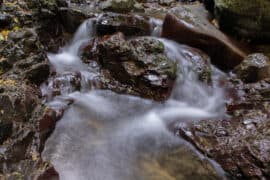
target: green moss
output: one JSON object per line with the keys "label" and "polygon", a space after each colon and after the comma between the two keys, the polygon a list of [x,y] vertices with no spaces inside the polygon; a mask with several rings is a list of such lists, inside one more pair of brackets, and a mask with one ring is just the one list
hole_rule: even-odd
{"label": "green moss", "polygon": [[253,39],[260,39],[265,40],[270,38],[269,28],[270,28],[270,0],[215,0],[216,6],[216,14],[220,24],[221,28],[230,32],[235,33],[235,32],[239,35]]}
{"label": "green moss", "polygon": [[219,6],[230,9],[231,10],[235,12],[242,13],[240,12],[245,12],[254,13],[254,11],[258,11],[258,9],[260,9],[259,11],[265,13],[269,13],[270,7],[270,1],[266,0],[215,0],[216,5]]}

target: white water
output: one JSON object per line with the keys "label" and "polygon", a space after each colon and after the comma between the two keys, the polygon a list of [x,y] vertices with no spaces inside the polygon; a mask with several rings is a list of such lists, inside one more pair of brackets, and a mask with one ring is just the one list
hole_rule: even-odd
{"label": "white water", "polygon": [[[86,21],[79,29],[69,46],[64,47],[58,54],[49,54],[48,56],[51,63],[57,72],[57,76],[61,77],[70,73],[79,73],[84,80],[81,81],[83,87],[80,92],[73,92],[74,90],[68,88],[69,84],[65,84],[61,90],[63,95],[52,99],[51,95],[48,104],[55,109],[59,109],[63,107],[67,108],[63,117],[58,123],[54,132],[47,142],[43,154],[43,159],[51,161],[60,175],[60,179],[69,180],[137,180],[144,179],[136,166],[136,161],[141,153],[156,154],[165,149],[169,149],[172,147],[183,146],[187,143],[175,136],[166,127],[174,122],[176,126],[184,122],[190,122],[204,119],[219,118],[225,115],[224,110],[224,102],[223,91],[216,86],[209,87],[201,83],[197,80],[196,75],[192,70],[192,65],[187,61],[183,61],[184,56],[182,46],[174,42],[164,39],[160,39],[165,45],[168,56],[173,60],[179,62],[179,76],[173,92],[170,99],[163,103],[159,103],[137,97],[126,95],[120,95],[110,91],[100,90],[93,90],[89,84],[97,74],[95,69],[84,65],[79,57],[79,48],[83,43],[94,35],[91,25]],[[49,84],[43,86],[42,89],[43,94],[50,94],[53,88],[49,81]],[[74,101],[73,105],[67,106],[70,100]],[[217,79],[221,75],[217,73],[213,79]]]}

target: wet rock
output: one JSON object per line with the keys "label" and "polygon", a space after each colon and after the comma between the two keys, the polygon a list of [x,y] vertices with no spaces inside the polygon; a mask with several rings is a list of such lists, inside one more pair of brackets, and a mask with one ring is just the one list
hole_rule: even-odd
{"label": "wet rock", "polygon": [[170,93],[173,83],[176,77],[176,64],[169,59],[164,53],[164,47],[163,43],[156,39],[149,37],[145,37],[137,38],[126,41],[122,33],[117,33],[117,34],[103,38],[98,45],[98,56],[102,66],[109,70],[113,77],[122,83],[132,85],[135,90],[142,96],[150,98],[157,99],[161,100],[166,98]]}
{"label": "wet rock", "polygon": [[0,60],[0,75],[8,71],[8,70],[12,68],[12,66],[8,60],[9,59],[3,58],[1,59]]}
{"label": "wet rock", "polygon": [[46,55],[44,51],[44,47],[42,46],[36,33],[33,28],[23,28],[17,31],[13,31],[9,33],[7,42],[5,44],[0,50],[0,56],[3,56],[0,61],[0,68],[2,71],[1,75],[5,73],[5,77],[9,77],[12,76],[13,80],[16,76],[16,80],[28,79],[32,83],[38,84],[44,81],[48,77],[49,71],[49,65],[47,64],[47,60]]}
{"label": "wet rock", "polygon": [[60,17],[61,17],[61,21],[66,31],[70,33],[74,33],[80,25],[81,24],[87,19],[90,18],[91,15],[77,9],[68,7],[63,7],[59,9]]}
{"label": "wet rock", "polygon": [[[65,0],[12,1],[8,0],[3,2],[0,0],[2,4],[0,6],[1,10],[0,27],[2,29],[0,41],[0,138],[0,179],[46,179],[50,178],[49,174],[54,174],[57,178],[57,173],[52,171],[53,167],[47,163],[42,161],[41,154],[45,141],[53,129],[56,122],[60,115],[52,111],[41,105],[41,94],[38,85],[48,77],[49,69],[45,51],[49,51],[52,46],[59,48],[59,44],[69,35],[63,35],[66,30],[60,15],[60,9],[68,6]],[[72,17],[79,17],[70,12]],[[64,37],[59,38],[60,34]],[[68,18],[69,21],[73,18]]]}
{"label": "wet rock", "polygon": [[49,136],[50,136],[54,129],[57,121],[62,117],[62,113],[57,112],[51,108],[44,105],[37,105],[33,112],[30,120],[33,126],[34,128],[35,126],[35,135],[37,139],[38,142],[37,149],[38,152],[42,152],[43,149],[46,141]]}
{"label": "wet rock", "polygon": [[[54,113],[48,110],[44,107],[39,108],[41,102],[40,97],[41,97],[39,88],[30,84],[26,84],[26,82],[13,79],[1,78],[0,81],[0,87],[1,91],[0,96],[0,173],[0,177],[6,179],[26,179],[30,177],[34,174],[42,171],[44,166],[43,162],[40,162],[40,155],[45,141],[49,132],[51,132],[56,121],[54,118],[56,118]],[[52,121],[48,121],[51,117]]]}
{"label": "wet rock", "polygon": [[174,8],[171,10],[169,12],[166,16],[163,26],[162,36],[171,39],[175,40],[181,43],[189,45],[200,49],[206,52],[211,58],[212,63],[216,65],[222,69],[230,69],[234,67],[240,63],[245,57],[245,53],[238,48],[228,37],[221,32],[213,25],[209,22],[207,13],[204,9],[202,5],[182,5],[184,6]]}
{"label": "wet rock", "polygon": [[30,29],[21,29],[17,31],[13,31],[9,33],[8,38],[13,41],[16,42],[25,38],[30,38],[31,36],[35,36],[34,31]]}
{"label": "wet rock", "polygon": [[42,46],[37,35],[33,29],[21,29],[19,30],[10,32],[8,36],[8,40],[2,48],[0,48],[0,54],[6,58],[3,59],[6,59],[9,64],[12,65],[17,61],[21,61],[31,55],[31,53],[34,54],[34,53],[39,54],[42,49]]}
{"label": "wet rock", "polygon": [[184,145],[181,145],[181,147],[172,147],[157,153],[154,157],[148,156],[145,155],[140,161],[140,171],[143,176],[142,180],[143,179],[154,180],[160,180],[181,179],[199,179],[204,180],[211,179],[215,180],[222,179],[219,173],[213,167],[207,159],[203,159],[199,158],[195,152]]}
{"label": "wet rock", "polygon": [[223,0],[215,0],[215,14],[219,22],[221,28],[226,31],[233,33],[245,38],[250,39],[264,41],[270,41],[270,13],[269,15],[270,7],[270,2],[267,0],[229,0],[231,1]]}
{"label": "wet rock", "polygon": [[60,178],[58,173],[52,165],[48,165],[46,168],[41,171],[40,172],[37,176],[36,174],[34,178],[36,180],[59,180]]}
{"label": "wet rock", "polygon": [[234,69],[234,71],[240,79],[247,83],[257,82],[257,81],[270,77],[269,71],[270,63],[269,58],[262,54],[258,53],[247,56],[243,62]]}
{"label": "wet rock", "polygon": [[46,88],[47,93],[46,95],[48,100],[51,99],[56,96],[62,95],[66,95],[73,92],[78,91],[81,89],[81,81],[82,79],[80,74],[78,73],[67,73],[60,76],[52,77],[48,80],[47,89]]}
{"label": "wet rock", "polygon": [[31,115],[31,113],[36,104],[40,101],[38,100],[39,92],[39,91],[32,87],[22,82],[15,81],[11,79],[0,79],[0,87],[4,89],[4,92],[0,94],[0,109],[1,113],[0,116],[1,122],[7,122],[7,123],[15,121],[20,122],[27,121]]}
{"label": "wet rock", "polygon": [[50,50],[51,46],[54,46],[58,44],[57,40],[60,39],[59,36],[64,34],[65,30],[63,26],[63,22],[61,18],[61,16],[60,9],[68,6],[67,2],[64,0],[39,0],[38,2],[29,0],[31,1],[27,1],[27,4],[29,8],[33,11],[33,19],[34,19],[36,23],[34,24],[36,27],[36,33],[38,36],[41,43]]}
{"label": "wet rock", "polygon": [[40,64],[36,64],[31,67],[30,68],[30,69],[25,72],[24,73],[25,78],[29,80],[31,83],[39,85],[40,84],[46,80],[49,76],[50,72],[50,68],[48,63],[38,63]]}
{"label": "wet rock", "polygon": [[[268,78],[255,83],[246,84],[240,83],[235,83],[233,86],[238,93],[238,98],[234,98],[227,106],[227,112],[230,116],[221,120],[204,120],[192,125],[191,124],[179,128],[178,133],[191,142],[200,150],[205,153],[210,157],[214,159],[221,165],[224,170],[228,172],[234,177],[240,179],[269,179],[270,146],[269,147],[270,137],[269,131],[270,123],[269,114],[270,107],[269,98],[267,98],[268,90],[270,87],[270,82]],[[230,82],[234,83],[236,79],[230,77]]]}
{"label": "wet rock", "polygon": [[212,75],[211,69],[211,65],[209,56],[200,50],[198,49],[186,46],[182,46],[180,51],[182,56],[184,57],[184,61],[191,63],[191,67],[193,71],[197,74],[198,74],[198,80],[199,80],[203,82],[210,83],[211,81],[211,73]]}
{"label": "wet rock", "polygon": [[107,0],[102,3],[101,2],[100,8],[105,11],[110,11],[114,12],[123,13],[130,12],[132,10],[135,3],[134,0]]}
{"label": "wet rock", "polygon": [[201,150],[220,163],[225,170],[235,177],[239,178],[256,179],[261,179],[265,178],[269,175],[267,172],[267,165],[270,161],[269,151],[270,149],[269,142],[269,136],[268,132],[269,124],[269,120],[261,110],[240,110],[240,115],[229,120],[213,121],[203,121],[199,123],[191,128],[184,128],[180,130],[183,136],[189,140]]}
{"label": "wet rock", "polygon": [[41,0],[37,1],[29,0],[26,2],[29,8],[32,9],[36,10],[38,12],[43,13],[45,14],[39,14],[39,16],[42,16],[46,14],[48,15],[51,14],[55,14],[58,10],[58,8],[63,7],[67,7],[68,4],[67,3],[65,0]]}
{"label": "wet rock", "polygon": [[100,35],[112,34],[117,32],[121,32],[128,36],[135,35],[149,35],[151,26],[150,28],[149,20],[146,18],[138,15],[122,14],[108,13],[106,13],[99,17],[96,23],[97,33]]}
{"label": "wet rock", "polygon": [[174,0],[159,0],[159,4],[167,6],[169,6],[176,1]]}

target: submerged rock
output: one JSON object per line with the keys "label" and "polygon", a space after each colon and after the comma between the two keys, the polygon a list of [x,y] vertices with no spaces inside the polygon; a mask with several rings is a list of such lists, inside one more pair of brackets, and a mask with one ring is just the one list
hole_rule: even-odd
{"label": "submerged rock", "polygon": [[164,53],[164,47],[163,43],[156,39],[149,37],[143,37],[127,40],[126,41],[122,33],[118,33],[111,36],[104,37],[98,45],[98,57],[100,62],[102,66],[109,70],[112,75],[119,81],[125,84],[129,84],[142,96],[151,98],[156,99],[165,99],[169,95],[175,79],[176,75],[177,68],[175,63],[167,57]]}
{"label": "submerged rock", "polygon": [[269,0],[215,0],[215,14],[217,18],[222,29],[228,32],[235,33],[240,36],[246,38],[254,40],[266,41],[270,42],[270,4]]}
{"label": "submerged rock", "polygon": [[179,50],[184,59],[183,60],[188,62],[191,63],[191,67],[194,72],[198,77],[198,81],[199,80],[206,83],[210,83],[211,81],[211,74],[212,76],[211,68],[211,64],[209,56],[200,50],[198,49],[187,46],[182,46],[181,49],[181,51]]}
{"label": "submerged rock", "polygon": [[150,27],[149,20],[146,18],[138,15],[130,14],[122,14],[110,13],[106,13],[101,15],[98,19],[96,23],[97,34],[100,35],[112,34],[117,32],[121,32],[128,36],[135,35],[149,35],[150,33]]}
{"label": "submerged rock", "polygon": [[211,58],[212,63],[216,65],[222,69],[230,69],[234,67],[240,63],[245,57],[245,53],[238,48],[229,38],[217,29],[214,25],[209,22],[208,15],[204,9],[202,5],[184,5],[179,7],[173,8],[166,16],[163,26],[162,36],[166,38],[172,39],[184,44],[186,44],[200,49],[206,52]]}
{"label": "submerged rock", "polygon": [[177,179],[175,180],[190,179],[210,180],[209,179],[215,180],[222,179],[222,177],[220,174],[207,159],[202,159],[198,157],[197,152],[195,152],[184,145],[181,145],[181,147],[172,147],[157,153],[154,157],[145,155],[141,157],[139,162],[140,168],[140,173],[143,177],[143,179],[152,180],[170,180]]}
{"label": "submerged rock", "polygon": [[257,82],[257,81],[270,77],[269,71],[270,67],[270,62],[269,58],[264,55],[259,53],[255,53],[248,56],[247,57],[243,62],[234,69],[234,71],[240,79],[247,83]]}

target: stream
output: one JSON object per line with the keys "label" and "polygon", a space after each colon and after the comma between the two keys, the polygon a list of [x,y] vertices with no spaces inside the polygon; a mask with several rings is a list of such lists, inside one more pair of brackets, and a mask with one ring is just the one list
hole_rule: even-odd
{"label": "stream", "polygon": [[[208,86],[197,80],[196,75],[192,69],[192,65],[186,61],[179,61],[185,52],[185,46],[169,40],[155,37],[164,43],[167,56],[179,64],[178,74],[182,73],[177,80],[170,98],[164,102],[157,102],[129,95],[121,95],[108,90],[97,90],[94,83],[99,74],[94,61],[85,66],[80,57],[80,46],[95,35],[93,24],[94,18],[84,22],[79,28],[69,44],[61,48],[57,54],[47,54],[51,64],[55,70],[57,78],[67,79],[61,87],[61,95],[53,98],[52,80],[42,86],[42,94],[47,97],[43,102],[56,110],[65,109],[65,113],[57,125],[53,133],[47,141],[42,155],[43,159],[51,161],[62,180],[165,180],[194,179],[219,179],[226,178],[225,174],[218,164],[201,154],[190,144],[173,133],[172,128],[179,126],[185,126],[185,123],[193,123],[199,120],[208,119],[217,119],[225,116],[225,99],[223,90],[218,85],[218,79],[225,75],[212,65],[212,72],[213,86]],[[68,80],[69,74],[80,73],[80,91],[74,90]],[[158,36],[159,26],[153,29],[152,35]],[[160,24],[159,20],[154,23]]]}

